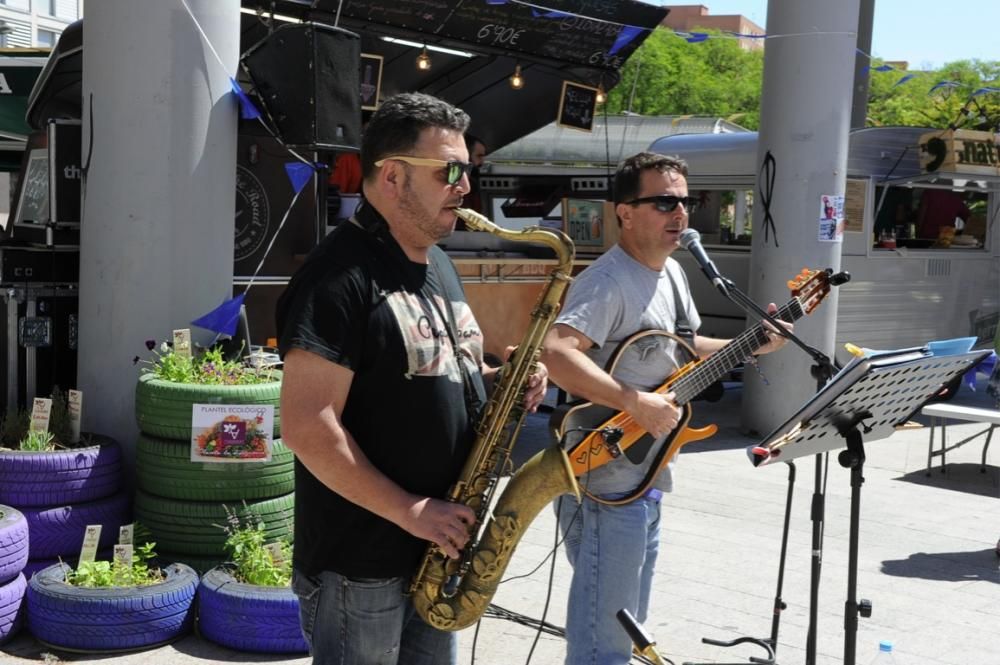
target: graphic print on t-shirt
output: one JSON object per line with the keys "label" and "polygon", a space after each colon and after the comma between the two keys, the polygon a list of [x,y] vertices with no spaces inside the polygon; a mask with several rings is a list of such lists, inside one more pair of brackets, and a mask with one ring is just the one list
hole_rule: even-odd
{"label": "graphic print on t-shirt", "polygon": [[[406,349],[408,364],[407,376],[446,376],[449,380],[461,383],[462,379],[450,341],[445,321],[440,316],[447,306],[443,298],[435,293],[436,307],[418,294],[399,291],[388,294],[386,300],[398,323]],[[482,333],[468,305],[463,302],[452,302],[457,328],[456,334],[463,359],[474,372],[479,367],[482,359]]]}

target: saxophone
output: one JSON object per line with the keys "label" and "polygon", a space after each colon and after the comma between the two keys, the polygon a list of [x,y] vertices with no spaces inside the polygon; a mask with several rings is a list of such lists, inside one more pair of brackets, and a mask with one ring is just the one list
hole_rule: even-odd
{"label": "saxophone", "polygon": [[529,329],[498,377],[476,430],[472,451],[446,499],[469,506],[476,513],[476,522],[469,527],[470,539],[458,560],[449,559],[434,543],[428,547],[409,589],[417,613],[430,625],[440,630],[457,631],[475,623],[487,609],[516,546],[530,523],[544,506],[562,494],[573,493],[579,498],[579,488],[565,452],[558,444],[538,453],[513,475],[492,511],[493,516],[483,528],[501,474],[510,468],[510,453],[524,420],[523,396],[529,377],[534,373],[544,336],[555,319],[562,295],[569,283],[574,251],[573,241],[562,232],[532,226],[519,232],[503,229],[476,212],[458,208],[457,213],[471,230],[487,231],[507,240],[542,243],[556,251],[558,262],[532,311]]}

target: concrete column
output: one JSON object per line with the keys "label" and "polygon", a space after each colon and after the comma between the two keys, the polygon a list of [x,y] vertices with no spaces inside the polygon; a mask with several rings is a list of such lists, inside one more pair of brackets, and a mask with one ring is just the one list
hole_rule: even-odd
{"label": "concrete column", "polygon": [[[228,77],[236,74],[239,50],[239,0],[185,0],[207,36],[208,44],[182,2],[136,2],[132,0],[104,0],[89,4],[84,25],[83,104],[84,211],[81,228],[80,315],[78,385],[84,392],[84,429],[116,437],[133,460],[136,431],[132,397],[140,367],[132,365],[133,356],[150,357],[143,340],[165,341],[173,329],[188,327],[190,321],[212,309],[232,293],[237,112]],[[206,342],[211,334],[195,329],[195,341]]]}
{"label": "concrete column", "polygon": [[[842,243],[819,241],[822,195],[844,195],[859,0],[769,0],[758,153],[758,169],[769,152],[775,161],[770,211],[774,226],[768,228],[764,200],[768,186],[760,172],[754,206],[749,295],[758,303],[776,302],[779,306],[789,298],[786,282],[804,267],[839,269]],[[745,429],[765,435],[784,420],[816,390],[816,381],[810,374],[812,359],[790,343],[787,349],[759,360],[768,385],[751,367],[746,368],[742,420]],[[834,291],[814,313],[796,323],[796,332],[809,343],[832,357],[836,325],[837,297]]]}

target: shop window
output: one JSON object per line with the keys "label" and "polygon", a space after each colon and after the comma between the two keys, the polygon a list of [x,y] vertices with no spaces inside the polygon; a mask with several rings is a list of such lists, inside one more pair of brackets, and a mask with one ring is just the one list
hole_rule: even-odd
{"label": "shop window", "polygon": [[701,233],[703,244],[720,244],[724,245],[737,244],[749,245],[750,241],[753,194],[751,190],[699,190],[693,189],[688,193],[699,198],[699,206],[689,217],[690,226]]}
{"label": "shop window", "polygon": [[872,247],[883,249],[902,247],[925,249],[981,248],[986,245],[987,195],[981,192],[957,191],[946,188],[911,188],[891,186],[887,188],[879,186],[876,190]]}

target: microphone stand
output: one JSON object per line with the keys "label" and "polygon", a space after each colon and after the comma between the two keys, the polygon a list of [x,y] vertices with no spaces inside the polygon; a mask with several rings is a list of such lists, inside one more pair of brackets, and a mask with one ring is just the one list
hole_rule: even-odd
{"label": "microphone stand", "polygon": [[[821,570],[825,503],[824,486],[824,453],[817,453],[814,490],[811,507],[812,533],[812,563],[811,568],[809,626],[807,636],[806,665],[815,665],[817,643],[818,601]],[[755,302],[729,279],[721,276],[722,284],[717,286],[720,292],[746,312],[761,321],[767,321],[779,335],[794,343],[809,355],[815,362],[810,373],[817,380],[817,393],[836,373],[836,366],[823,352],[807,344],[797,336],[784,328],[775,318]],[[775,663],[780,613],[787,606],[781,598],[793,487],[795,480],[795,466],[789,461],[788,491],[786,502],[778,576],[771,635],[769,639],[741,638],[729,642],[725,642],[703,638],[704,643],[727,647],[749,641],[764,647],[768,652],[769,659],[750,658],[755,663]],[[849,278],[845,272],[831,278],[831,284],[836,285],[846,282]]]}

